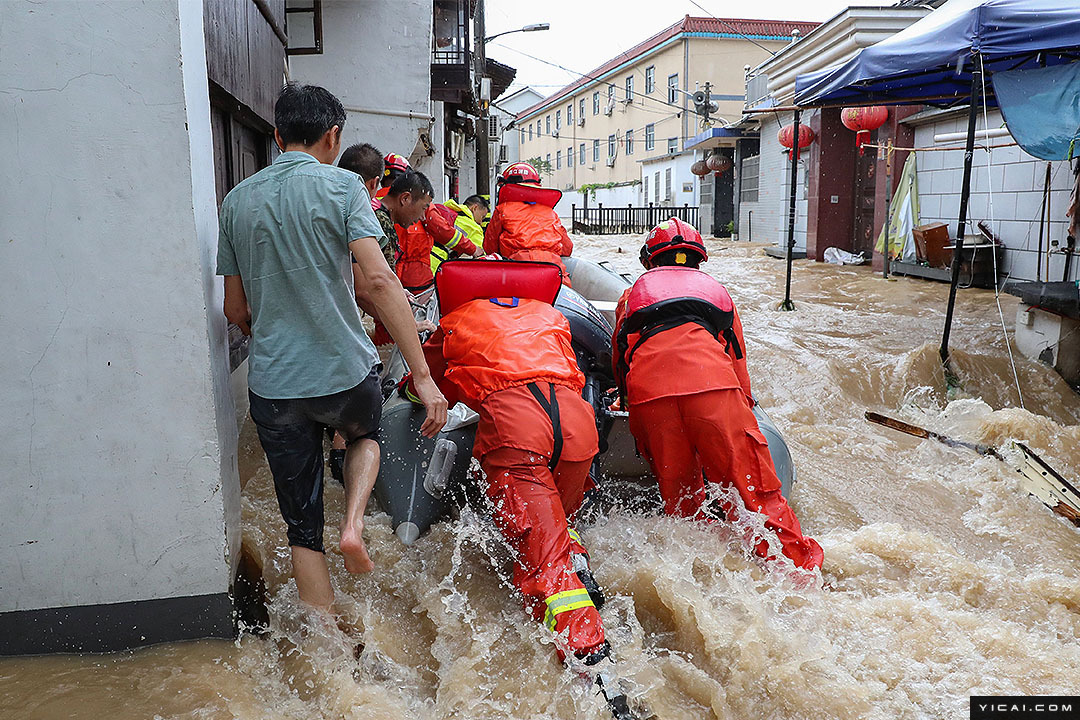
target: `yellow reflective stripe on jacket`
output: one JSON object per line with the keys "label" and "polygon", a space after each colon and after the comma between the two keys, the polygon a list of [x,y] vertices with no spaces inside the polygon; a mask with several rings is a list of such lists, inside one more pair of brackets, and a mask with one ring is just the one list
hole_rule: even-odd
{"label": "yellow reflective stripe on jacket", "polygon": [[454,229],[455,231],[454,235],[448,242],[443,245],[444,248],[449,249],[455,248],[466,235],[461,228],[455,225]]}
{"label": "yellow reflective stripe on jacket", "polygon": [[575,529],[571,527],[568,527],[568,534],[572,540],[582,545],[583,545],[581,538]]}
{"label": "yellow reflective stripe on jacket", "polygon": [[431,255],[431,267],[433,274],[436,272],[440,264],[449,258],[449,252],[444,248],[437,244],[433,244]]}
{"label": "yellow reflective stripe on jacket", "polygon": [[582,588],[573,590],[563,591],[546,598],[547,609],[544,620],[545,625],[554,632],[556,625],[556,616],[561,613],[586,607],[592,607],[593,603],[586,589]]}

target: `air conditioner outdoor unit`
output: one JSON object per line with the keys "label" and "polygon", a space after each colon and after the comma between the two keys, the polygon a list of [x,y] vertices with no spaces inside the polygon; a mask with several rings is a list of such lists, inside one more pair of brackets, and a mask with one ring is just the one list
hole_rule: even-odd
{"label": "air conditioner outdoor unit", "polygon": [[614,156],[610,156],[606,159],[606,163],[607,167],[613,167],[615,163],[616,159],[616,157]]}
{"label": "air conditioner outdoor unit", "polygon": [[488,121],[488,134],[489,140],[495,141],[499,139],[499,118],[496,116],[489,116]]}
{"label": "air conditioner outdoor unit", "polygon": [[611,99],[607,104],[604,111],[604,114],[610,116],[613,112],[615,105],[614,99]]}
{"label": "air conditioner outdoor unit", "polygon": [[584,127],[585,123],[585,117],[580,117],[578,120],[578,125],[582,127]]}
{"label": "air conditioner outdoor unit", "polygon": [[628,98],[624,98],[621,102],[624,104],[632,104],[633,102],[633,97],[626,97]]}
{"label": "air conditioner outdoor unit", "polygon": [[558,138],[560,134],[559,130],[557,127],[552,133],[552,137],[554,138]]}

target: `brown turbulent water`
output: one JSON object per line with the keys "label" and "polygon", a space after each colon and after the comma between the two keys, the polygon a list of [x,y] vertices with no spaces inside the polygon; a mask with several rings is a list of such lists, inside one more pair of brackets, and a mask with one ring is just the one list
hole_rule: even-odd
{"label": "brown turbulent water", "polygon": [[[966,440],[994,444],[1023,439],[1068,477],[1080,477],[1080,399],[1050,369],[1018,358],[1026,410],[1020,409],[991,292],[961,291],[953,336],[954,358],[965,390],[947,396],[936,356],[947,286],[916,280],[883,281],[866,269],[798,262],[793,286],[798,312],[777,312],[784,263],[763,257],[760,246],[714,242],[709,271],[726,282],[743,314],[755,391],[790,442],[800,478],[790,499],[805,529],[823,544],[825,588],[798,590],[748,561],[733,533],[646,514],[615,512],[582,530],[598,577],[612,598],[603,615],[634,699],[661,719],[966,718],[969,694],[1080,694],[1080,531],[1016,490],[1015,474],[997,460],[905,436],[864,422],[864,409],[883,411]],[[298,607],[271,483],[250,426],[242,436],[245,543],[261,557],[269,590],[272,631],[264,636],[169,645],[114,656],[13,659],[0,661],[0,716],[15,718],[476,718],[605,718],[605,710],[588,688],[558,665],[550,640],[525,616],[504,582],[507,554],[484,520],[471,515],[437,527],[410,549],[399,545],[382,514],[369,518],[367,534],[378,568],[370,576],[348,576],[334,548],[343,495],[335,483],[327,486],[328,538],[343,623],[365,643],[358,662],[343,634],[309,621]],[[637,238],[578,238],[579,253],[635,272]],[[1005,297],[1005,318],[1013,317],[1016,300]]]}

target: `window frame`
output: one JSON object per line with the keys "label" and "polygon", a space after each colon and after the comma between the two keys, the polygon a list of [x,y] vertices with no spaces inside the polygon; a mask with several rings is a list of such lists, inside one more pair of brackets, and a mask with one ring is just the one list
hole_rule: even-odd
{"label": "window frame", "polygon": [[594,91],[592,98],[593,100],[593,116],[598,115],[600,111],[600,95],[599,91]]}
{"label": "window frame", "polygon": [[584,96],[579,99],[579,113],[580,121],[583,122],[586,116],[586,100]]}
{"label": "window frame", "polygon": [[545,122],[546,134],[549,135],[551,134],[551,117],[550,113],[545,116]]}
{"label": "window frame", "polygon": [[574,103],[570,102],[566,107],[566,122],[568,127],[574,125]]}
{"label": "window frame", "polygon": [[679,77],[677,72],[668,76],[668,104],[678,105],[679,91],[678,87]]}
{"label": "window frame", "polygon": [[568,148],[567,157],[567,167],[569,168],[573,167],[574,163],[574,156],[573,147],[572,145]]}
{"label": "window frame", "polygon": [[674,154],[678,153],[678,137],[667,138],[667,154]]}
{"label": "window frame", "polygon": [[285,32],[288,37],[288,20],[290,14],[312,14],[313,46],[291,48],[286,46],[285,52],[287,56],[294,55],[302,55],[323,54],[322,9],[322,0],[312,0],[312,8],[291,8],[285,5]]}
{"label": "window frame", "polygon": [[579,165],[584,166],[586,163],[587,154],[586,151],[586,143],[581,142],[579,152]]}
{"label": "window frame", "polygon": [[645,126],[645,152],[653,151],[655,148],[655,123],[650,123]]}
{"label": "window frame", "polygon": [[555,131],[557,132],[561,130],[562,124],[562,113],[561,109],[556,111],[555,118]]}
{"label": "window frame", "polygon": [[630,103],[634,97],[634,75],[632,74],[625,77],[624,85],[625,99]]}
{"label": "window frame", "polygon": [[648,95],[655,91],[655,65],[650,65],[645,68],[645,94]]}
{"label": "window frame", "polygon": [[632,155],[634,152],[634,131],[632,129],[625,131],[625,155]]}
{"label": "window frame", "polygon": [[600,162],[600,139],[593,139],[593,162]]}
{"label": "window frame", "polygon": [[556,159],[555,170],[562,170],[562,154],[561,150],[556,150]]}
{"label": "window frame", "polygon": [[617,150],[618,142],[617,135],[614,133],[608,135],[608,158],[613,158],[617,156]]}
{"label": "window frame", "polygon": [[740,203],[759,202],[760,172],[760,153],[742,158],[740,163],[739,182]]}

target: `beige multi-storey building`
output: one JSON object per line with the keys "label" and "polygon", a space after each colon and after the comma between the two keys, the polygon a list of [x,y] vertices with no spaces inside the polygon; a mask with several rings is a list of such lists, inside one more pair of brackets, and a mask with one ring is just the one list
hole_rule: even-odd
{"label": "beige multi-storey building", "polygon": [[[595,183],[624,183],[643,181],[637,199],[696,204],[696,184],[689,172],[689,162],[675,163],[661,171],[651,162],[648,173],[642,171],[642,162],[668,156],[675,159],[682,154],[685,141],[701,131],[701,119],[694,111],[693,93],[711,83],[711,99],[719,105],[713,117],[718,125],[739,120],[744,103],[746,66],[755,67],[791,41],[794,33],[808,33],[817,23],[762,20],[687,17],[659,32],[518,115],[519,158],[549,160],[552,174],[544,178],[545,184],[565,190]],[[646,178],[662,178],[663,187],[645,188]],[[690,188],[691,197],[685,195],[684,188]]]}

